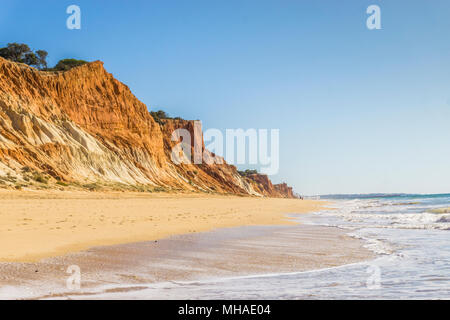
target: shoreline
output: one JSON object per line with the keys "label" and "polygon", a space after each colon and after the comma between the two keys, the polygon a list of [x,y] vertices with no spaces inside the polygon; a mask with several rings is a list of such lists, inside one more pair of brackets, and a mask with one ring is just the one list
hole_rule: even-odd
{"label": "shoreline", "polygon": [[158,240],[176,235],[210,231],[215,229],[244,226],[267,225],[291,225],[296,223],[285,214],[311,212],[320,210],[329,203],[323,201],[271,198],[244,197],[221,195],[187,194],[153,194],[112,192],[32,191],[2,191],[0,193],[0,262],[36,262],[45,258],[55,257],[87,250],[92,247],[116,245]]}
{"label": "shoreline", "polygon": [[[192,284],[196,289],[199,284],[208,284],[236,279],[260,278],[304,272],[310,272],[368,261],[377,256],[362,246],[365,242],[346,235],[346,231],[331,227],[297,224],[280,226],[253,226],[224,228],[202,233],[177,235],[158,241],[134,243],[110,246],[95,247],[88,250],[59,257],[44,259],[37,263],[0,263],[1,277],[0,298],[25,299],[158,299],[187,298],[186,292]],[[68,289],[65,284],[69,276],[66,269],[74,264],[81,269],[81,289]],[[170,287],[169,293],[164,291]]]}

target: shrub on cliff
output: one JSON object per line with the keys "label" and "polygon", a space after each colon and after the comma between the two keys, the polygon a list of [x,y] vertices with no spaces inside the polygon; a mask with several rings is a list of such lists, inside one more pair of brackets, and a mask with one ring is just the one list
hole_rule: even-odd
{"label": "shrub on cliff", "polygon": [[86,62],[88,61],[73,59],[62,59],[64,60],[60,60],[54,68],[50,69],[50,71],[67,71],[75,67],[83,65],[89,62]]}
{"label": "shrub on cliff", "polygon": [[164,125],[164,122],[161,120],[167,119],[180,120],[184,120],[180,117],[171,117],[165,112],[161,110],[157,110],[159,111],[150,111],[151,116],[152,116],[155,121],[156,122],[161,125]]}
{"label": "shrub on cliff", "polygon": [[161,121],[164,119],[170,119],[169,115],[165,112],[161,110],[157,110],[159,111],[151,111],[150,113],[151,115],[157,123],[162,125],[165,124]]}
{"label": "shrub on cliff", "polygon": [[259,173],[256,171],[258,170],[252,170],[248,169],[244,171],[238,171],[239,174],[243,177],[247,177],[251,175]]}
{"label": "shrub on cliff", "polygon": [[43,184],[47,184],[48,182],[48,178],[45,176],[39,173],[35,172],[32,177],[35,181]]}

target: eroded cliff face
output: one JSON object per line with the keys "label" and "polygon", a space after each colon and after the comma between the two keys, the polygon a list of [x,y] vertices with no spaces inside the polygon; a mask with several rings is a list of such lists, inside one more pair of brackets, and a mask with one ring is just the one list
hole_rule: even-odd
{"label": "eroded cliff face", "polygon": [[[66,72],[41,72],[25,65],[13,63],[0,58],[0,181],[4,186],[33,187],[46,182],[48,176],[50,185],[57,182],[61,187],[71,183],[82,185],[97,184],[113,186],[145,186],[145,190],[166,190],[225,193],[262,196],[293,197],[292,191],[272,185],[268,178],[252,179],[241,177],[234,166],[226,164],[175,164],[171,159],[171,149],[177,142],[170,139],[175,129],[184,128],[193,134],[196,129],[192,121],[168,119],[156,124],[145,105],[132,94],[128,87],[117,80],[104,69],[102,62],[93,62]],[[200,146],[205,157],[212,156],[204,147],[203,140]]]}
{"label": "eroded cliff face", "polygon": [[272,184],[271,180],[269,179],[267,175],[259,174],[254,174],[247,176],[247,180],[251,183],[253,187],[259,194],[270,197],[280,197],[293,198],[297,198],[293,191],[292,187],[288,187],[287,183],[276,184]]}

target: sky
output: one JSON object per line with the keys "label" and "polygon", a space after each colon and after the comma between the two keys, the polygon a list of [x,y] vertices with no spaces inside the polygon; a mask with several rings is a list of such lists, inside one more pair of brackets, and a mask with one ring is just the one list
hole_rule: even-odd
{"label": "sky", "polygon": [[[270,178],[275,182],[286,182],[301,194],[398,192],[413,193],[450,193],[450,40],[450,2],[446,0],[400,0],[392,1],[370,0],[294,0],[204,0],[146,0],[142,1],[62,0],[2,0],[0,11],[0,47],[12,42],[27,43],[33,49],[44,49],[49,52],[49,64],[53,65],[62,58],[76,58],[90,61],[102,60],[107,70],[130,87],[133,93],[152,110],[163,109],[171,115],[191,119],[201,119],[204,129],[280,129],[280,171]],[[66,28],[67,7],[74,4],[81,8],[81,30],[70,30]],[[374,4],[381,8],[381,30],[368,30],[366,8]]]}

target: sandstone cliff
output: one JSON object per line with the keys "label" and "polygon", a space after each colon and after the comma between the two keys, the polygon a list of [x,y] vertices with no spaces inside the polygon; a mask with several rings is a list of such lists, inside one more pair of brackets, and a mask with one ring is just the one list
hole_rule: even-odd
{"label": "sandstone cliff", "polygon": [[[41,72],[25,65],[10,62],[0,58],[0,183],[5,187],[57,187],[86,186],[90,188],[104,187],[148,191],[178,191],[211,192],[261,196],[293,197],[292,189],[284,185],[274,186],[266,176],[241,177],[234,166],[226,164],[174,164],[171,160],[171,148],[176,142],[171,141],[171,134],[175,129],[184,128],[193,134],[195,129],[192,121],[167,119],[157,124],[145,105],[134,96],[128,87],[117,80],[103,68],[103,62],[94,62],[63,72]],[[208,157],[208,153],[201,142],[201,148]]]}

